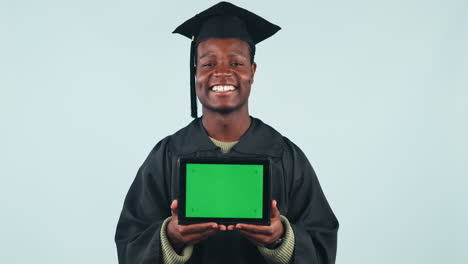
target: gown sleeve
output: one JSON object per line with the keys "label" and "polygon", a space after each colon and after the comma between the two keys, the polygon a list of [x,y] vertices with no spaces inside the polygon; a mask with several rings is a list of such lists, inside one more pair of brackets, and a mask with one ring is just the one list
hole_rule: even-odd
{"label": "gown sleeve", "polygon": [[115,237],[117,249],[119,264],[143,264],[150,263],[155,264],[162,263],[162,259],[160,233],[161,227],[165,219],[170,216],[170,191],[168,182],[170,178],[170,167],[169,154],[167,150],[168,137],[158,143],[154,148],[138,171],[136,176],[126,196],[121,214],[118,222]]}
{"label": "gown sleeve", "polygon": [[288,194],[289,206],[288,211],[286,216],[289,220],[295,236],[295,248],[293,258],[293,263],[300,264],[304,263],[323,264],[328,264],[335,263],[337,244],[337,233],[339,225],[338,221],[331,209],[325,197],[313,168],[302,151],[293,143],[287,139],[285,139],[290,148],[284,156],[286,169],[292,180],[290,186],[292,186]]}

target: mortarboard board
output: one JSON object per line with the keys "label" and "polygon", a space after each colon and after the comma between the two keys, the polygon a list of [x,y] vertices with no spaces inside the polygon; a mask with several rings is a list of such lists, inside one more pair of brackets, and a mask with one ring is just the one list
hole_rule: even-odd
{"label": "mortarboard board", "polygon": [[205,10],[186,21],[175,29],[172,33],[178,33],[192,39],[190,51],[190,87],[191,109],[191,116],[197,118],[197,101],[195,87],[195,74],[196,70],[195,49],[199,43],[210,38],[237,38],[245,41],[251,46],[251,56],[252,60],[255,50],[255,44],[260,42],[271,36],[282,28],[245,9],[239,7],[227,2],[221,2]]}

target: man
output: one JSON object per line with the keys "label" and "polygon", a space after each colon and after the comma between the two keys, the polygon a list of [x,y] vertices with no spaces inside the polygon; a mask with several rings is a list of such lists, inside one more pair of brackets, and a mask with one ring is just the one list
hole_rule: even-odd
{"label": "man", "polygon": [[[254,61],[255,44],[274,34],[281,28],[246,10],[224,1],[196,15],[174,31],[192,39],[190,64],[191,78],[192,115],[196,119],[186,127],[160,141],[151,152],[139,170],[126,198],[116,231],[116,240],[119,263],[331,263],[335,263],[338,222],[328,204],[313,170],[303,152],[289,140],[261,121],[249,115],[248,100],[257,66]],[[272,160],[271,223],[268,227],[240,223],[227,226],[214,223],[206,223],[183,226],[178,224],[178,189],[177,158],[182,157],[268,157]],[[196,95],[202,104],[203,117],[197,118],[196,107]]]}

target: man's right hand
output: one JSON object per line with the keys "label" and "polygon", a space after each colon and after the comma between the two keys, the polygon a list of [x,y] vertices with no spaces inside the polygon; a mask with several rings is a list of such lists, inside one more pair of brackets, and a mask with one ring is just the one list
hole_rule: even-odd
{"label": "man's right hand", "polygon": [[202,241],[215,234],[218,230],[222,231],[226,231],[226,226],[217,224],[213,222],[188,225],[178,225],[178,200],[173,200],[171,204],[171,210],[172,218],[167,227],[167,234],[172,246],[179,254],[185,245],[194,245]]}

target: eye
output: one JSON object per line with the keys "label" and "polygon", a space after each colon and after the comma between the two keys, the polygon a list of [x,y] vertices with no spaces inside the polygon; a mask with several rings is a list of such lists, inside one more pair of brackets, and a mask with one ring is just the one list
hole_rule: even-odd
{"label": "eye", "polygon": [[230,65],[235,67],[245,65],[243,63],[237,62],[231,62]]}
{"label": "eye", "polygon": [[201,64],[202,67],[211,67],[215,66],[215,63],[211,62],[209,62],[207,63]]}

